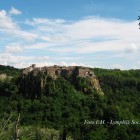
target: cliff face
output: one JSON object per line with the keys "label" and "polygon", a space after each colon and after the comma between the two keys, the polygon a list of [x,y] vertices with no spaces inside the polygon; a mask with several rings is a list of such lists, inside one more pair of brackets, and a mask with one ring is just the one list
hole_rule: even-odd
{"label": "cliff face", "polygon": [[4,72],[3,74],[0,74],[0,80],[3,80],[7,78],[7,76]]}
{"label": "cliff face", "polygon": [[97,90],[100,95],[104,95],[104,94],[100,86],[100,84],[98,78],[95,76],[94,76],[90,78],[91,81],[91,85]]}
{"label": "cliff face", "polygon": [[[89,68],[81,67],[62,67],[54,66],[56,67],[51,66],[53,67],[34,68],[32,68],[32,71],[29,71],[25,73],[29,68],[26,68],[23,72],[22,76],[21,77],[20,88],[21,86],[21,93],[22,91],[25,96],[27,92],[30,97],[37,96],[35,97],[39,97],[42,93],[43,94],[47,87],[48,85],[46,84],[50,81],[48,77],[53,81],[57,80],[57,78],[61,77],[66,80],[72,85],[77,89],[75,90],[81,91],[85,93],[92,93],[93,90],[95,89],[100,95],[104,95],[100,86],[98,78],[96,76],[93,71],[92,72]],[[90,90],[88,90],[89,88]],[[89,91],[91,90],[91,92]],[[35,94],[37,95],[34,95]]]}

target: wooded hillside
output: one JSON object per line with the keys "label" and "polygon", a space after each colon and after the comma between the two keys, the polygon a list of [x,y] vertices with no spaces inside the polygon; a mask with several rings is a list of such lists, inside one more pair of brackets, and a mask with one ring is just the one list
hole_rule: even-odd
{"label": "wooded hillside", "polygon": [[[140,70],[131,70],[123,71],[115,69],[116,70],[98,69],[100,68],[91,69],[95,73],[99,80],[101,88],[104,92],[104,96],[100,95],[91,85],[88,79],[84,78],[68,76],[66,77],[59,77],[56,79],[51,78],[53,77],[48,76],[46,81],[46,85],[43,90],[39,89],[38,81],[40,78],[38,74],[38,77],[31,76],[33,83],[29,79],[29,75],[27,76],[24,84],[26,84],[26,88],[22,87],[23,82],[21,78],[20,72],[21,70],[5,66],[1,66],[0,69],[1,73],[5,73],[9,76],[13,76],[12,79],[7,78],[4,80],[0,80],[0,120],[1,126],[0,131],[0,135],[3,140],[13,138],[15,137],[15,126],[17,119],[20,113],[20,122],[18,126],[19,132],[18,136],[20,140],[32,140],[36,139],[43,140],[60,139],[64,140],[68,139],[79,140],[115,140],[119,139],[130,140],[136,140],[140,139]],[[124,121],[124,124],[110,124],[111,120],[115,123],[115,121]],[[11,118],[9,117],[12,112]],[[6,128],[3,127],[7,124]],[[97,124],[93,124],[94,121]]]}

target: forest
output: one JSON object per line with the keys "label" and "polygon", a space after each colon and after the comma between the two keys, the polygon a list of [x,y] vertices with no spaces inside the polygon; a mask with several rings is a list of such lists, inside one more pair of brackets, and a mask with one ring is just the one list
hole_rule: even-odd
{"label": "forest", "polygon": [[13,67],[0,65],[0,75],[5,74],[8,76],[4,79],[0,79],[0,139],[3,140],[139,140],[140,138],[140,70],[126,70],[112,69],[90,68],[95,73],[99,80],[101,88],[105,95],[100,95],[90,84],[89,80],[85,78],[71,76],[59,77],[55,79],[49,76],[46,79],[45,87],[42,89],[40,85],[41,80],[45,76],[40,72],[36,77],[31,73],[22,78],[22,69],[18,69]]}

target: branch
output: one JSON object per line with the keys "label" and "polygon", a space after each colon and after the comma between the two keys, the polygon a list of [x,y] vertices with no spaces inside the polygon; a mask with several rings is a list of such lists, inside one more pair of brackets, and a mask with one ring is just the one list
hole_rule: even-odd
{"label": "branch", "polygon": [[7,127],[7,125],[11,118],[13,114],[12,112],[9,117],[6,121],[2,129],[3,130],[5,130]]}

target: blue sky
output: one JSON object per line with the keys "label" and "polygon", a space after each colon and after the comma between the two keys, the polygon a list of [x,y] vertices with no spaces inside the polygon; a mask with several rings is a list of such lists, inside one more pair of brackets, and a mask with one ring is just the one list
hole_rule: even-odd
{"label": "blue sky", "polygon": [[26,67],[34,63],[35,63],[39,66],[58,64],[56,65],[80,65],[92,67],[110,68],[131,69],[136,69],[140,68],[140,60],[139,58],[140,54],[140,31],[138,28],[138,23],[137,18],[140,13],[139,11],[140,7],[140,0],[120,0],[116,1],[108,0],[42,0],[26,0],[22,1],[16,0],[0,0],[0,64],[5,65],[9,65],[20,68]]}

